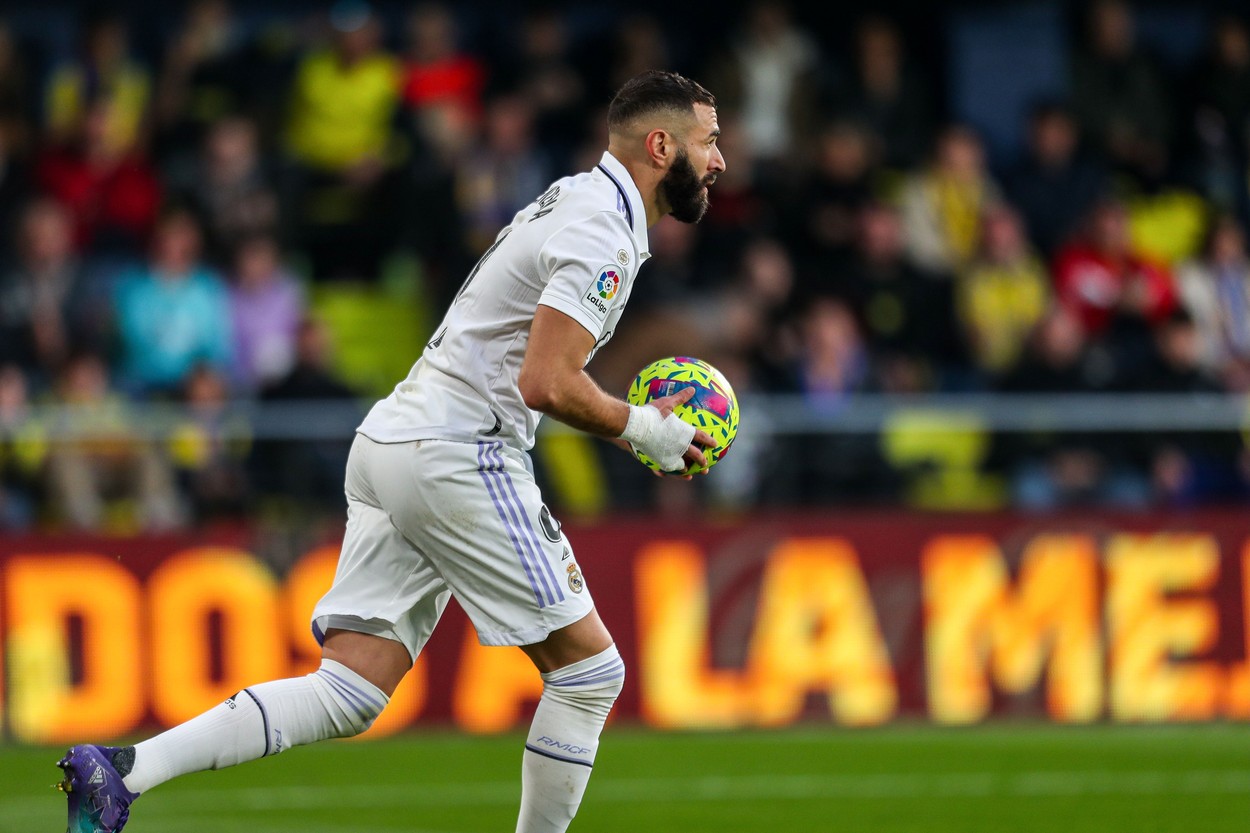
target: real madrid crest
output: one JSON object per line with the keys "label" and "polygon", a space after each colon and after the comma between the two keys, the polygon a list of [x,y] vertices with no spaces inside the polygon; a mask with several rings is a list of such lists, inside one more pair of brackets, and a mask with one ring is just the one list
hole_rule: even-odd
{"label": "real madrid crest", "polygon": [[568,584],[573,593],[581,593],[584,586],[584,582],[576,564],[572,563],[567,566],[566,571],[568,575]]}
{"label": "real madrid crest", "polygon": [[623,249],[619,249],[617,253],[617,261],[622,266],[627,266],[629,262],[629,255],[627,251]]}

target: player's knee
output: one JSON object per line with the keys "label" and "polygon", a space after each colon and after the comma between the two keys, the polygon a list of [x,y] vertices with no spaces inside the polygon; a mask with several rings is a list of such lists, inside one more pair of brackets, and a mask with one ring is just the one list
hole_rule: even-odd
{"label": "player's knee", "polygon": [[332,737],[342,738],[355,736],[369,729],[390,700],[385,693],[346,667],[331,660],[323,660],[321,667],[313,674],[335,706],[329,710],[332,720]]}
{"label": "player's knee", "polygon": [[601,714],[605,718],[622,691],[625,679],[625,663],[613,645],[595,657],[543,675],[544,683],[543,697],[586,711]]}

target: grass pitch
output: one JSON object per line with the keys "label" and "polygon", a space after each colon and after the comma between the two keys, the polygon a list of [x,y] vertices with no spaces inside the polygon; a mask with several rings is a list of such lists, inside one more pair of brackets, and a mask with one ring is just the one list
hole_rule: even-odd
{"label": "grass pitch", "polygon": [[[832,833],[836,831],[957,833],[1051,831],[1086,833],[1244,832],[1250,828],[1250,725],[1081,728],[1002,724],[958,730],[921,726],[849,731],[818,727],[764,733],[664,734],[622,727],[609,727],[574,833],[761,833]],[[296,750],[246,766],[188,776],[159,788],[137,802],[127,833],[497,833],[514,829],[519,790],[520,736],[472,737],[440,731],[370,742],[337,742]],[[59,833],[65,826],[64,799],[50,788],[60,772],[52,765],[61,750],[0,746],[0,833]]]}

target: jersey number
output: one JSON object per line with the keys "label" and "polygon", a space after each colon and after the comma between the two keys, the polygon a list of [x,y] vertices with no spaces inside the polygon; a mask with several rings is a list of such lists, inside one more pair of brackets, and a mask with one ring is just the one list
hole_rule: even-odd
{"label": "jersey number", "polygon": [[457,302],[467,289],[487,260],[497,249],[504,241],[511,232],[511,227],[503,229],[496,241],[489,247],[479,259],[467,277],[457,294],[456,298]]}
{"label": "jersey number", "polygon": [[[485,262],[497,249],[504,241],[511,231],[510,227],[504,229],[494,243],[484,252],[466,278],[453,301],[453,305],[458,302],[479,272]],[[427,348],[434,349],[440,347],[446,332],[447,328],[443,327],[431,341],[427,343]]]}

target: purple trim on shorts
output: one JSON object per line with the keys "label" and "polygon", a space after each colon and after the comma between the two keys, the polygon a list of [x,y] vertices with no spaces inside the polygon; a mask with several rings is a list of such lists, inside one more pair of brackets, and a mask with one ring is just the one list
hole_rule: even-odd
{"label": "purple trim on shorts", "polygon": [[495,485],[497,481],[495,467],[496,463],[486,459],[486,449],[496,444],[479,442],[478,447],[479,472],[496,509],[498,516],[503,523],[517,555],[520,560],[540,608],[548,605],[547,597],[535,579],[534,571],[518,531],[509,516],[509,510],[501,499],[503,488],[501,483],[497,494]]}
{"label": "purple trim on shorts", "polygon": [[500,472],[506,485],[513,504],[524,523],[522,529],[523,533],[527,533],[527,538],[532,550],[534,558],[546,575],[540,572],[540,577],[547,588],[547,579],[551,580],[548,588],[554,588],[554,599],[552,603],[563,601],[565,597],[549,561],[546,559],[544,551],[530,517],[524,510],[524,504],[520,499],[510,474],[506,471],[502,454],[502,443],[497,443],[494,452],[500,464]]}
{"label": "purple trim on shorts", "polygon": [[509,507],[513,524],[519,531],[547,600],[545,606],[552,605],[564,599],[530,521],[524,505],[517,494],[506,468],[506,461],[503,454],[503,444],[497,441],[486,452],[487,458],[495,461],[497,467],[492,469],[496,476],[496,483],[505,505]]}

